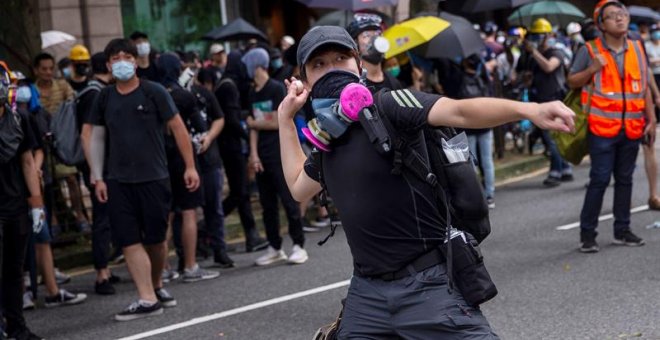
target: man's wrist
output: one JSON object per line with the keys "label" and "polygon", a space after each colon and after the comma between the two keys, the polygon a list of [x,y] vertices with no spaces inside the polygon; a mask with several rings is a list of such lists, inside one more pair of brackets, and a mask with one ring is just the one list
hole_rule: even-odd
{"label": "man's wrist", "polygon": [[42,208],[44,205],[42,196],[32,196],[27,199],[29,207],[32,208]]}

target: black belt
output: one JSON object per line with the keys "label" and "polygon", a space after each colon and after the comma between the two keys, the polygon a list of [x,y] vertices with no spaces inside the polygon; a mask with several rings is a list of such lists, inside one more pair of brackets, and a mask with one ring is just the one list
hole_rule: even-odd
{"label": "black belt", "polygon": [[[438,246],[431,251],[419,257],[409,264],[396,271],[378,275],[364,275],[360,274],[356,271],[354,271],[354,275],[367,278],[378,279],[385,281],[391,281],[401,279],[409,276],[412,274],[420,272],[431,267],[445,262],[445,258]],[[408,267],[412,266],[414,273],[411,273]]]}

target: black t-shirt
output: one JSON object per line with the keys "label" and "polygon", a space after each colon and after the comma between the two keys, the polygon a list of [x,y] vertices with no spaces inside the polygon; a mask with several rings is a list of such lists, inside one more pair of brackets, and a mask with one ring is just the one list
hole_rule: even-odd
{"label": "black t-shirt", "polygon": [[[26,152],[32,152],[37,146],[30,122],[29,116],[21,113],[19,113],[21,128],[23,132],[23,139],[17,150],[16,155],[6,163],[0,163],[0,217],[14,217],[19,214],[26,213],[28,208],[27,199],[30,195],[27,186],[23,172],[22,161],[21,156]],[[4,115],[10,114],[6,110]]]}
{"label": "black t-shirt", "polygon": [[120,94],[114,84],[103,89],[95,102],[91,117],[91,124],[105,126],[107,130],[108,150],[108,178],[125,183],[140,183],[168,178],[168,172],[164,136],[167,122],[177,114],[177,109],[170,95],[161,85],[147,80],[141,80],[138,88],[127,94]]}
{"label": "black t-shirt", "polygon": [[377,92],[383,89],[388,89],[393,90],[404,89],[398,79],[391,75],[387,72],[383,72],[384,76],[383,81],[379,82],[374,82],[368,79],[366,81],[367,87],[372,88],[372,92]]}
{"label": "black t-shirt", "polygon": [[158,69],[154,60],[151,60],[148,67],[146,68],[142,68],[138,66],[137,69],[136,73],[138,77],[142,79],[146,79],[155,82],[159,82],[160,80],[160,75]]}
{"label": "black t-shirt", "polygon": [[[274,113],[287,93],[284,84],[270,78],[260,91],[250,90],[249,96],[252,107],[252,117],[256,119],[278,119]],[[280,151],[279,134],[277,130],[259,130],[259,135],[257,148],[260,160],[264,163],[280,163]]]}
{"label": "black t-shirt", "polygon": [[68,82],[75,92],[78,93],[84,89],[87,85],[88,84],[88,80],[85,80],[81,82],[77,82],[69,79]]}
{"label": "black t-shirt", "polygon": [[530,100],[536,102],[545,102],[563,99],[566,92],[566,85],[565,68],[563,62],[564,55],[559,49],[551,48],[541,53],[548,60],[553,57],[557,58],[560,62],[560,66],[556,68],[553,72],[549,73],[544,72],[530,54],[526,53],[521,57],[522,63],[518,62],[518,70],[522,69],[531,71],[533,75],[532,85],[530,89]]}
{"label": "black t-shirt", "polygon": [[[200,110],[200,114],[206,125],[209,129],[215,120],[224,118],[224,114],[218,102],[213,93],[212,93],[203,86],[193,85],[192,89],[192,93],[196,98],[198,106]],[[222,164],[219,151],[218,144],[214,142],[209,147],[199,158],[200,168],[202,172],[204,172],[220,168]]]}
{"label": "black t-shirt", "polygon": [[[95,89],[91,89],[78,98],[77,101],[76,110],[78,129],[79,132],[82,131],[82,125],[86,123],[91,124],[91,113],[94,108],[94,104],[100,92]],[[101,88],[108,85],[97,80],[95,81]]]}
{"label": "black t-shirt", "polygon": [[247,135],[241,124],[241,102],[239,89],[231,78],[223,78],[220,82],[215,92],[215,95],[225,116],[225,124],[223,130],[218,138],[218,142],[221,148],[240,148],[242,138],[247,140]]}
{"label": "black t-shirt", "polygon": [[[427,184],[392,174],[392,158],[380,155],[369,140],[361,125],[356,123],[351,125],[343,136],[332,143],[332,151],[321,155],[324,180],[330,195],[339,212],[354,261],[355,269],[362,275],[377,275],[399,270],[421,255],[439,245],[444,235],[443,216],[438,210],[431,187]],[[440,97],[436,95],[410,90],[382,91],[380,101],[381,114],[386,115],[392,124],[399,132],[419,137],[419,131],[427,122],[429,110]],[[305,172],[310,178],[318,180],[319,164],[309,157],[305,165]],[[419,140],[411,147],[420,148]]]}
{"label": "black t-shirt", "polygon": [[[207,126],[200,113],[196,98],[192,93],[177,86],[168,89],[170,95],[183,120],[190,135],[202,133],[207,131]],[[177,174],[185,172],[185,162],[179,150],[173,135],[168,133],[166,137],[166,147],[168,163],[170,174],[175,173]],[[199,161],[197,155],[195,154],[195,162]]]}

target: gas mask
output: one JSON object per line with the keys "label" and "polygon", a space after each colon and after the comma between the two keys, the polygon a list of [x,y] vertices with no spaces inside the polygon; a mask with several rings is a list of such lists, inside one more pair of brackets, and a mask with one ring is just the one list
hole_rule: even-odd
{"label": "gas mask", "polygon": [[389,50],[390,46],[388,40],[381,36],[375,35],[370,38],[368,45],[366,45],[365,52],[361,55],[362,59],[372,64],[380,64],[383,60],[385,56],[385,53]]}
{"label": "gas mask", "polygon": [[86,63],[74,63],[74,70],[76,75],[81,76],[87,76],[89,72],[90,68],[90,65]]}
{"label": "gas mask", "polygon": [[311,93],[313,110],[316,117],[308,122],[307,127],[302,129],[303,135],[320,150],[328,152],[332,141],[341,137],[352,123],[359,120],[359,114],[364,108],[373,105],[373,97],[370,91],[363,85],[359,83],[360,79],[356,74],[341,70],[332,70],[319,79],[313,87]]}

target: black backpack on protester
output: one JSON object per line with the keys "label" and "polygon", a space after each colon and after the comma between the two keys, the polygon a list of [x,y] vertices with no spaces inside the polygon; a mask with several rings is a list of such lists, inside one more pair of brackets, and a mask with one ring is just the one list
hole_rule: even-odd
{"label": "black backpack on protester", "polygon": [[[453,163],[448,160],[441,145],[442,140],[448,140],[457,135],[455,129],[445,127],[437,128],[425,127],[414,137],[409,137],[396,131],[386,116],[379,113],[383,91],[375,94],[375,105],[363,109],[359,114],[359,120],[369,139],[379,153],[393,159],[392,174],[404,176],[409,180],[424,183],[432,187],[439,211],[446,211],[445,229],[446,233],[445,245],[439,246],[447,261],[447,268],[450,290],[454,283],[470,305],[476,306],[491,299],[497,294],[497,290],[488,273],[483,262],[483,257],[478,246],[491,232],[488,207],[471,159]],[[319,179],[323,189],[320,195],[321,204],[327,206],[327,192],[323,177],[323,165],[319,163]],[[333,235],[338,224],[337,216],[331,213],[331,233],[318,244],[323,244]],[[424,150],[421,154],[411,146],[412,138],[419,139]],[[463,232],[465,238],[454,236],[458,233],[450,232],[451,228],[455,228]],[[317,150],[316,156],[321,163],[322,156]]]}
{"label": "black backpack on protester", "polygon": [[93,91],[100,92],[103,87],[99,82],[94,80],[89,82],[85,88],[77,94],[75,99],[62,103],[58,111],[52,118],[50,122],[50,130],[52,134],[55,154],[60,161],[66,165],[73,166],[81,164],[85,161],[80,134],[78,121],[77,108],[81,98],[86,94]]}

